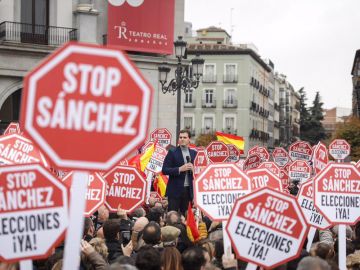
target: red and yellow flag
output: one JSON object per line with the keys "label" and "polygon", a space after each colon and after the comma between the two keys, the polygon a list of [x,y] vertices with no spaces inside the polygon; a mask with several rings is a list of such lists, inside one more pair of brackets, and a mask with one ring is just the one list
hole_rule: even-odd
{"label": "red and yellow flag", "polygon": [[158,194],[159,194],[163,197],[165,196],[168,180],[167,176],[166,176],[161,173],[158,175],[157,175],[153,183],[154,190],[158,192]]}
{"label": "red and yellow flag", "polygon": [[139,154],[135,156],[129,160],[129,165],[132,166],[136,167],[139,171],[144,172],[146,167],[149,162],[151,157],[155,151],[156,143],[155,141],[150,147],[146,149],[144,153],[140,154]]}
{"label": "red and yellow flag", "polygon": [[194,214],[192,210],[191,203],[190,201],[188,207],[186,224],[187,234],[188,238],[193,242],[195,242],[199,240],[200,238],[200,234],[197,227]]}
{"label": "red and yellow flag", "polygon": [[232,144],[236,146],[240,151],[244,151],[245,142],[243,137],[230,134],[223,133],[219,132],[214,133],[216,134],[217,140],[225,143],[226,144]]}

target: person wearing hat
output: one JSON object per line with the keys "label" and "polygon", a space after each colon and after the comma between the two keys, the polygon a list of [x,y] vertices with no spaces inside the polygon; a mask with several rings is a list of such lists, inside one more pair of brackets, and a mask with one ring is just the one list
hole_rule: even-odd
{"label": "person wearing hat", "polygon": [[178,242],[178,238],[180,234],[181,230],[177,228],[172,226],[165,226],[161,228],[161,240],[164,247],[169,247],[171,246],[176,247],[176,246]]}

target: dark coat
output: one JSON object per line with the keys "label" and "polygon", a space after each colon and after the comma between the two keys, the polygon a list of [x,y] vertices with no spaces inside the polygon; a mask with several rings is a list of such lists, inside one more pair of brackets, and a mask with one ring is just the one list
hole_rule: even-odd
{"label": "dark coat", "polygon": [[[169,150],[163,164],[162,173],[169,176],[169,180],[167,184],[167,187],[165,196],[172,198],[179,198],[183,191],[186,172],[179,173],[179,169],[184,163],[184,158],[183,158],[181,149],[179,146]],[[189,180],[191,199],[193,198],[193,176],[194,175],[190,174]],[[189,149],[191,159],[191,163],[193,163],[197,153],[195,150]]]}

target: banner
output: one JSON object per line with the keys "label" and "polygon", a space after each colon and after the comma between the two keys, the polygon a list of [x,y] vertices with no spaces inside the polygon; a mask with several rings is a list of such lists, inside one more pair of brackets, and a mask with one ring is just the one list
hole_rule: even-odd
{"label": "banner", "polygon": [[174,30],[174,18],[175,0],[135,0],[110,0],[108,4],[108,28],[107,45],[113,45],[120,46],[123,50],[165,54],[173,54]]}

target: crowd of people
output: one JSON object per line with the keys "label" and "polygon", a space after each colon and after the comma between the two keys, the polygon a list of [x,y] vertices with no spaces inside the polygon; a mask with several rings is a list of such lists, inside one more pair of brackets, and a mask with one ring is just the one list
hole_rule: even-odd
{"label": "crowd of people", "polygon": [[[213,222],[205,216],[199,215],[197,219],[200,237],[195,241],[189,237],[186,227],[186,217],[175,211],[167,211],[168,207],[167,200],[157,201],[152,196],[148,204],[143,206],[128,214],[119,206],[117,213],[110,213],[105,206],[101,206],[95,215],[90,218],[85,218],[83,236],[81,243],[81,260],[80,269],[91,270],[189,270],[245,269],[247,263],[235,258],[234,251],[224,251],[223,244],[223,230],[221,222]],[[310,252],[305,251],[306,243],[299,257],[275,269],[328,270],[338,269],[338,264],[337,226],[330,229],[317,232]],[[347,226],[347,262],[348,269],[360,269],[360,223],[353,227]],[[34,269],[41,270],[62,270],[64,243],[55,249],[52,255],[45,260],[33,261]],[[0,269],[17,269],[16,265],[1,264]]]}

